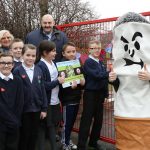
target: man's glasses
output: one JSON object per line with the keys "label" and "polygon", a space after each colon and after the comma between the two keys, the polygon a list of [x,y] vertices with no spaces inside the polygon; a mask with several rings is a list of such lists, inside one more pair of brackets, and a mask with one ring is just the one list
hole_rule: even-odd
{"label": "man's glasses", "polygon": [[13,62],[0,62],[0,65],[7,66],[5,65],[9,66],[13,65]]}

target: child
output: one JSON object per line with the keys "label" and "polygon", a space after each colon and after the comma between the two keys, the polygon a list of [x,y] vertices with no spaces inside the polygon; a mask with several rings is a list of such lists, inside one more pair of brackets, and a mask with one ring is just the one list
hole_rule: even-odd
{"label": "child", "polygon": [[17,68],[16,67],[21,65],[23,60],[22,59],[22,50],[24,46],[24,44],[22,40],[18,38],[15,38],[12,42],[10,46],[10,51],[11,51],[14,58],[14,68],[13,69]]}
{"label": "child", "polygon": [[34,65],[34,63],[36,59],[36,48],[35,46],[31,44],[26,44],[28,45],[25,45],[22,51],[22,55],[23,61],[22,65],[18,67],[14,70],[14,74],[16,74],[21,77],[23,82],[24,88],[24,92],[25,98],[23,114],[22,124],[20,141],[20,145],[19,150],[35,150],[36,140],[37,138],[40,121],[40,119],[44,119],[46,117],[47,105],[47,99],[44,85],[42,80],[43,78],[43,74],[40,68],[39,67]]}
{"label": "child", "polygon": [[[83,86],[85,82],[85,81],[83,78],[78,85],[76,81],[73,82],[71,87],[64,88],[63,89],[61,85],[60,94],[60,99],[62,103],[63,109],[63,115],[64,127],[62,132],[62,136],[63,150],[77,149],[77,147],[75,144],[74,145],[70,139],[72,129],[77,116],[78,111],[81,97],[81,86]],[[62,54],[63,56],[62,62],[63,61],[76,60],[76,48],[74,43],[70,42],[69,42],[63,46]]]}
{"label": "child", "polygon": [[19,132],[19,128],[21,124],[21,116],[23,109],[24,96],[23,91],[23,84],[20,78],[13,75],[12,75],[11,71],[13,67],[13,56],[9,54],[1,54],[0,57],[0,149],[3,150],[18,150]]}
{"label": "child", "polygon": [[89,44],[89,50],[90,54],[88,59],[85,62],[83,69],[85,76],[85,90],[83,96],[83,110],[80,125],[79,131],[78,146],[78,150],[86,150],[86,144],[88,137],[93,117],[94,119],[93,125],[92,127],[89,142],[89,148],[96,150],[98,149],[97,141],[99,140],[103,117],[103,103],[108,94],[108,72],[106,72],[106,69],[104,65],[100,60],[99,62],[99,57],[101,49],[101,45],[99,42],[95,41],[91,41]]}
{"label": "child", "polygon": [[[63,83],[65,78],[63,77],[58,77],[58,72],[56,67],[53,61],[55,59],[56,53],[56,46],[54,42],[44,40],[40,43],[39,48],[39,53],[41,58],[39,62],[38,61],[38,66],[40,67],[44,74],[44,83],[47,95],[48,101],[48,109],[46,122],[46,126],[48,129],[48,134],[50,139],[51,149],[53,150],[57,150],[56,141],[56,125],[60,122],[61,118],[60,103],[58,96],[59,88],[59,84],[61,84]],[[39,145],[40,150],[44,149],[44,142],[40,141],[41,142]],[[42,138],[41,136],[41,140],[43,140]]]}

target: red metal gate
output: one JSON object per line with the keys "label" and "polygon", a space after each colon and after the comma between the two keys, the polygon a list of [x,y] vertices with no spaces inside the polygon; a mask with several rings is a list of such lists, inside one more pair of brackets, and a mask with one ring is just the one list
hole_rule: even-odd
{"label": "red metal gate", "polygon": [[[102,49],[103,49],[101,57],[102,60],[109,65],[109,62],[111,65],[111,54],[106,52],[105,53],[105,48],[111,43],[112,37],[112,30],[116,21],[117,17],[113,17],[115,18],[110,18],[97,20],[82,22],[75,23],[62,25],[58,26],[57,27],[62,30],[66,33],[70,41],[74,42],[78,48],[78,52],[80,52],[83,59],[87,57],[88,53],[87,49],[87,45],[90,40],[100,40],[102,44]],[[115,133],[114,126],[113,107],[114,101],[113,97],[113,93],[112,86],[109,85],[109,98],[104,104],[104,117],[102,130],[100,139],[114,144],[115,142]],[[74,126],[74,131],[78,132],[80,119],[81,115],[82,107],[82,103],[81,101],[81,106],[79,112],[76,122]],[[140,14],[144,15],[149,21],[150,19],[150,12],[145,12]]]}

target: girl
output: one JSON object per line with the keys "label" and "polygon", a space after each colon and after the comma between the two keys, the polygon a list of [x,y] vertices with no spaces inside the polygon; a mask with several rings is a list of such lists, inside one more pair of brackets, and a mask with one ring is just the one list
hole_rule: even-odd
{"label": "girl", "polygon": [[[55,130],[56,125],[61,121],[61,119],[60,102],[58,96],[59,88],[59,84],[65,83],[64,82],[65,77],[58,77],[58,72],[56,67],[53,61],[55,59],[56,53],[56,47],[54,42],[50,42],[50,41],[45,40],[41,42],[39,46],[39,53],[41,58],[38,64],[38,65],[42,70],[44,74],[44,83],[48,100],[48,105],[49,103],[48,109],[46,123],[46,125],[48,129],[48,134],[50,139],[51,149],[53,150],[57,150],[56,141],[56,128]],[[40,146],[40,150],[43,149],[44,149],[44,142],[43,144],[41,140]]]}
{"label": "girl", "polygon": [[24,112],[22,120],[22,124],[20,141],[19,150],[35,150],[36,141],[37,137],[38,130],[40,122],[40,119],[44,119],[46,117],[47,105],[47,99],[44,85],[42,80],[43,76],[42,72],[40,68],[34,65],[34,63],[36,59],[36,48],[35,46],[31,44],[26,44],[28,45],[25,45],[22,51],[22,55],[23,61],[22,65],[18,67],[14,70],[14,74],[15,74],[21,77],[23,82],[24,88],[24,93],[25,97],[24,104],[24,108],[23,112]]}

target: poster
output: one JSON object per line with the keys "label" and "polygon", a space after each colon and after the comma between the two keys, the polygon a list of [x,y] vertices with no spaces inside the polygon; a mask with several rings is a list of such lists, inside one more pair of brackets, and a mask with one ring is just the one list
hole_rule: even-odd
{"label": "poster", "polygon": [[68,87],[72,85],[72,81],[76,80],[77,84],[80,84],[80,79],[83,79],[84,78],[81,67],[80,61],[77,59],[75,60],[65,61],[56,63],[58,69],[59,75],[59,76],[63,76],[65,77],[65,81],[62,85],[63,89],[64,88]]}

